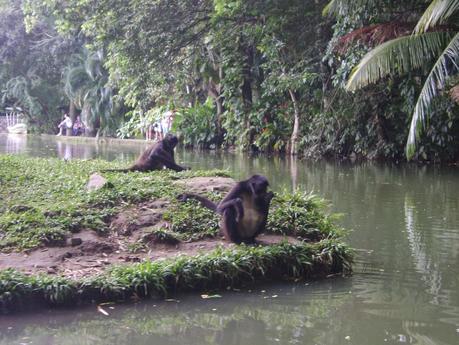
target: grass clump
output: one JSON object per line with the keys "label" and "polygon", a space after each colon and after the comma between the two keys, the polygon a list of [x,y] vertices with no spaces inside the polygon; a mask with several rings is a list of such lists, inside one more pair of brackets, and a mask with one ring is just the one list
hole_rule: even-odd
{"label": "grass clump", "polygon": [[219,216],[213,211],[200,205],[199,201],[193,200],[188,200],[185,202],[180,202],[176,201],[163,215],[163,219],[168,222],[169,230],[175,234],[179,234],[180,240],[187,241],[194,241],[205,238],[214,237],[219,233]]}
{"label": "grass clump", "polygon": [[173,244],[177,244],[184,239],[182,235],[183,234],[176,233],[164,228],[156,228],[151,231],[143,235],[142,240],[143,243],[154,243]]}
{"label": "grass clump", "polygon": [[272,201],[267,224],[267,231],[269,232],[295,236],[312,241],[318,241],[325,238],[341,238],[344,234],[344,230],[336,226],[335,221],[338,216],[336,214],[332,215],[327,215],[324,209],[328,206],[325,200],[313,194],[302,192],[297,192],[292,194],[288,193],[276,194]]}

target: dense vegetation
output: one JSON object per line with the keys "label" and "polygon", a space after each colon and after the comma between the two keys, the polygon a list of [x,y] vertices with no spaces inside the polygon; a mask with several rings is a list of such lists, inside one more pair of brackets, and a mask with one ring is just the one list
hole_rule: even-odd
{"label": "dense vegetation", "polygon": [[258,0],[252,1],[230,0],[132,0],[128,1],[98,0],[43,1],[33,0],[0,0],[1,31],[0,36],[0,81],[5,105],[17,104],[24,108],[30,123],[41,131],[52,131],[58,121],[60,109],[69,108],[73,116],[80,110],[92,132],[125,137],[138,135],[167,109],[176,109],[174,125],[187,145],[205,147],[236,147],[252,150],[298,153],[303,156],[333,156],[401,160],[406,156],[422,160],[458,160],[458,108],[459,90],[457,73],[459,49],[458,26],[459,0],[414,0],[408,1],[372,0]]}

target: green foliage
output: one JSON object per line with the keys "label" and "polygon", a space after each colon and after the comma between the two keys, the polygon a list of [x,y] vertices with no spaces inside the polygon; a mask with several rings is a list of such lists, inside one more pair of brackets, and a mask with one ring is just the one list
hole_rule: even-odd
{"label": "green foliage", "polygon": [[0,156],[0,178],[2,182],[2,188],[0,192],[3,202],[0,208],[0,247],[4,249],[18,249],[33,248],[43,243],[51,245],[60,243],[69,232],[76,232],[83,228],[101,232],[107,231],[108,219],[115,214],[120,203],[137,203],[155,197],[164,197],[175,198],[180,189],[170,183],[180,173],[158,172],[143,175],[143,179],[135,179],[140,173],[106,173],[110,185],[95,192],[86,192],[85,187],[89,176],[92,172],[120,166],[100,161],[63,161],[55,159],[34,159],[18,156]]}
{"label": "green foliage", "polygon": [[23,1],[6,0],[5,5],[0,8],[0,87],[2,106],[20,106],[24,111],[30,129],[41,131],[53,131],[61,115],[60,108],[68,105],[61,83],[61,73],[69,58],[81,44],[77,38],[58,36],[52,18],[36,18],[35,24],[27,32],[24,23],[25,18],[22,7]]}
{"label": "green foliage", "polygon": [[151,125],[160,121],[164,113],[168,111],[168,107],[164,106],[158,106],[160,107],[155,107],[145,112],[141,110],[135,110],[129,111],[126,115],[130,119],[122,125],[117,131],[118,137],[123,138],[136,137],[142,134]]}
{"label": "green foliage", "polygon": [[92,52],[83,49],[82,53],[73,55],[70,64],[64,68],[64,82],[66,95],[78,108],[82,110],[82,119],[85,123],[88,131],[100,131],[104,134],[109,134],[114,131],[116,123],[113,111],[113,94],[112,89],[108,84],[108,74],[106,70],[103,66],[104,59],[102,51]]}
{"label": "green foliage", "polygon": [[406,155],[409,160],[413,157],[420,134],[426,125],[427,119],[431,115],[429,111],[433,98],[438,94],[437,90],[443,88],[451,74],[456,74],[459,70],[457,62],[459,61],[459,36],[458,29],[454,27],[450,30],[443,32],[425,32],[438,21],[444,23],[447,19],[452,17],[454,23],[454,16],[459,8],[458,0],[434,0],[421,17],[414,31],[413,35],[400,37],[381,44],[366,54],[351,75],[346,86],[348,90],[354,90],[379,80],[384,77],[404,73],[429,66],[435,57],[436,60],[425,81],[414,109],[406,146]]}
{"label": "green foliage", "polygon": [[219,216],[214,212],[202,206],[201,207],[197,201],[192,200],[185,202],[177,202],[163,214],[163,219],[168,222],[170,231],[181,234],[180,239],[187,241],[193,241],[208,237],[214,237],[218,234],[219,228]]}
{"label": "green foliage", "polygon": [[[441,131],[442,144],[438,146],[438,131],[433,131],[428,114],[438,114],[434,127],[443,128],[453,119],[451,103],[442,98],[440,112],[431,108],[432,99],[439,96],[457,69],[457,0],[409,1],[374,0],[306,0],[202,1],[184,0],[133,1],[99,0],[71,1],[6,0],[0,11],[0,78],[4,105],[19,105],[27,111],[29,125],[48,131],[55,130],[60,110],[74,100],[94,129],[101,128],[100,134],[127,137],[138,137],[168,104],[179,110],[174,126],[187,146],[210,148],[231,147],[268,152],[299,151],[292,141],[299,141],[300,154],[310,156],[330,155],[399,160],[404,149],[400,138],[408,135],[406,127],[410,127],[407,153],[412,155],[415,142],[418,148],[430,142],[416,157],[434,159],[457,160],[453,132]],[[381,80],[352,95],[347,95],[341,90],[358,64],[360,72],[354,74],[349,86],[362,85]],[[420,18],[412,37],[399,38],[411,30],[414,18]],[[367,53],[380,43],[384,44],[362,60]],[[379,51],[380,55],[370,63],[367,59]],[[414,113],[411,126],[406,121],[410,113]],[[419,100],[412,102],[415,93],[420,93]],[[436,60],[436,64],[429,75],[429,69]],[[394,74],[408,72],[401,77]]]}
{"label": "green foliage", "polygon": [[324,209],[327,205],[321,198],[313,194],[309,194],[302,192],[297,192],[293,194],[285,193],[281,195],[276,195],[272,202],[272,206],[268,217],[267,230],[271,232],[296,236],[302,239],[313,241],[317,241],[326,238],[342,237],[342,230],[337,228],[334,224],[337,215],[329,216],[324,215]]}
{"label": "green foliage", "polygon": [[208,148],[211,146],[216,133],[216,115],[215,108],[211,99],[209,97],[205,103],[196,105],[192,107],[188,107],[180,108],[176,113],[172,129],[178,133],[183,139],[183,143],[187,146],[192,146],[204,148]]}

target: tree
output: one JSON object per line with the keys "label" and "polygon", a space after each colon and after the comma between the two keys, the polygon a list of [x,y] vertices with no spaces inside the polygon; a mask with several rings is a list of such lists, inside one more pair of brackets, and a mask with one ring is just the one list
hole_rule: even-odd
{"label": "tree", "polygon": [[[403,74],[413,70],[430,68],[415,105],[406,146],[406,155],[408,159],[412,158],[416,149],[416,143],[430,116],[430,110],[433,99],[446,84],[448,79],[459,71],[459,29],[456,25],[459,6],[459,0],[433,0],[418,21],[411,35],[399,37],[381,44],[366,54],[353,71],[346,86],[347,90],[355,90],[393,74]],[[344,0],[336,0],[329,3],[327,10],[336,10],[341,6],[350,5]],[[371,0],[359,0],[361,4]],[[353,2],[354,7],[357,2]]]}
{"label": "tree", "polygon": [[81,44],[77,38],[60,36],[57,32],[52,17],[41,17],[36,20],[33,26],[27,30],[23,10],[24,1],[2,0],[0,4],[0,77],[2,100],[3,105],[18,105],[23,109],[30,126],[42,130],[51,131],[55,129],[56,122],[61,115],[61,108],[68,103],[62,90],[61,77],[62,70],[69,58]]}
{"label": "tree", "polygon": [[110,126],[114,119],[113,112],[113,93],[111,88],[108,84],[108,74],[103,65],[103,55],[102,51],[92,52],[85,49],[79,54],[74,55],[71,64],[65,68],[64,73],[65,92],[73,104],[81,109],[82,119],[85,123],[89,134],[99,134],[99,131],[108,132],[115,129]]}

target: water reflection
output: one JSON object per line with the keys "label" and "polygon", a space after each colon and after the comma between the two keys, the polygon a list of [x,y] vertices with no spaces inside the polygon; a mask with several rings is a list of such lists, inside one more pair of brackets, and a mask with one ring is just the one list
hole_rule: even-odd
{"label": "water reflection", "polygon": [[[221,300],[203,301],[198,295],[186,296],[177,304],[151,302],[134,306],[123,307],[116,305],[107,318],[94,310],[73,312],[56,311],[18,318],[6,317],[0,321],[0,344],[20,343],[49,344],[229,344],[397,344],[402,343],[425,344],[457,344],[459,340],[459,178],[457,168],[439,167],[420,167],[408,165],[370,164],[351,165],[346,163],[298,161],[292,158],[253,156],[237,153],[204,152],[177,150],[177,162],[197,169],[227,169],[239,180],[255,173],[266,174],[275,190],[311,190],[331,201],[334,211],[345,213],[340,223],[353,231],[348,239],[358,250],[354,276],[349,279],[337,279],[303,285],[288,284],[276,287],[268,286],[265,293],[256,292],[224,293]],[[60,143],[53,138],[25,137],[23,141],[0,135],[0,151],[33,155],[88,159],[98,158],[131,162],[145,147],[147,143],[113,144],[86,144],[64,141]]]}
{"label": "water reflection", "polygon": [[3,144],[5,152],[14,154],[23,153],[26,149],[28,136],[23,134],[9,134],[5,136],[4,144]]}

